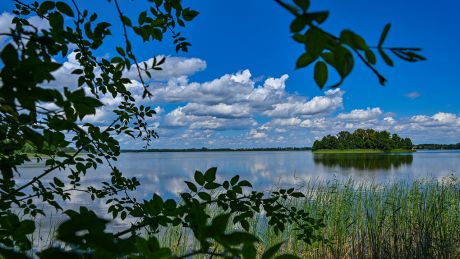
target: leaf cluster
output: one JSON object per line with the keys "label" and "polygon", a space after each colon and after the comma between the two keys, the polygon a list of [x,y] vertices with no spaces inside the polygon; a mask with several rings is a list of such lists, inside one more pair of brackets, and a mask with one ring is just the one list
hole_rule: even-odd
{"label": "leaf cluster", "polygon": [[339,77],[339,81],[330,85],[331,88],[339,87],[351,73],[355,65],[355,56],[369,68],[377,77],[380,84],[384,85],[387,80],[375,67],[377,63],[376,50],[386,65],[393,66],[394,63],[392,59],[387,53],[388,50],[398,58],[410,62],[416,62],[425,60],[425,58],[419,54],[421,48],[403,47],[386,47],[383,45],[390,29],[391,25],[387,24],[384,28],[381,35],[377,46],[370,46],[362,36],[348,29],[342,30],[338,36],[324,30],[321,27],[327,20],[329,16],[329,11],[310,11],[310,0],[294,0],[292,5],[280,0],[274,0],[280,5],[296,17],[290,24],[290,29],[293,34],[293,39],[304,46],[305,52],[298,57],[296,64],[297,69],[303,68],[314,64],[314,79],[319,88],[324,88],[329,79],[330,75],[329,68],[333,68]]}

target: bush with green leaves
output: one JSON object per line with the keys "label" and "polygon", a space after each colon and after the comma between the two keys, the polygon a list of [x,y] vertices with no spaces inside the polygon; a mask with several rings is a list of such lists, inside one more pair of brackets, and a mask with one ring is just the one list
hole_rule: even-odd
{"label": "bush with green leaves", "polygon": [[[145,141],[147,147],[159,135],[148,125],[148,119],[156,114],[151,107],[138,104],[126,85],[132,81],[126,77],[126,70],[134,70],[143,88],[143,98],[150,98],[149,84],[154,70],[160,70],[165,58],[154,58],[152,64],[138,62],[130,36],[144,42],[161,42],[167,35],[172,37],[176,52],[186,52],[191,45],[179,30],[196,17],[198,12],[182,5],[181,0],[160,0],[144,1],[148,6],[134,18],[126,16],[119,0],[108,0],[105,4],[114,5],[119,24],[115,25],[100,19],[95,11],[82,9],[77,0],[57,1],[33,1],[11,0],[14,10],[13,28],[0,34],[8,37],[0,52],[0,171],[0,254],[6,258],[36,256],[43,258],[57,258],[64,256],[79,258],[113,258],[120,257],[153,258],[172,257],[181,258],[201,254],[231,258],[237,257],[252,258],[256,256],[257,237],[249,233],[247,220],[257,213],[264,212],[270,226],[281,233],[287,223],[296,225],[298,238],[308,243],[318,240],[321,220],[310,217],[308,212],[286,207],[284,201],[303,196],[292,189],[275,191],[269,194],[245,190],[252,185],[236,176],[228,181],[216,182],[216,167],[203,173],[195,172],[195,183],[186,182],[190,192],[180,194],[181,200],[165,200],[156,194],[150,200],[138,201],[129,194],[141,183],[135,178],[126,178],[114,164],[120,154],[119,137],[124,135]],[[305,67],[319,58],[336,69],[343,80],[353,69],[353,52],[384,81],[374,68],[375,55],[360,36],[345,30],[338,38],[318,28],[327,17],[327,12],[308,12],[309,0],[295,0],[296,7],[277,0],[275,1],[296,16],[291,26],[295,41],[305,44],[307,52],[300,57],[296,67]],[[123,232],[111,233],[106,228],[108,222],[87,208],[82,207],[79,211],[68,210],[64,212],[70,219],[58,226],[56,236],[60,245],[37,252],[29,238],[35,229],[34,217],[41,215],[46,216],[45,211],[36,205],[37,200],[62,212],[64,203],[69,200],[74,192],[84,192],[93,199],[103,199],[109,206],[108,212],[115,218],[132,219],[137,222]],[[191,229],[201,248],[174,256],[169,248],[160,246],[154,235],[162,228],[177,225]],[[48,87],[49,82],[56,81],[52,74],[64,65],[60,61],[72,53],[79,66],[70,73],[77,76],[77,87]],[[96,109],[104,105],[100,100],[104,97],[112,98],[121,97],[123,101],[114,111],[115,119],[107,125],[101,126],[83,120],[96,113]],[[84,185],[81,180],[91,169],[95,169],[106,163],[111,169],[111,180],[98,187]],[[19,166],[34,160],[45,162],[46,169],[25,182],[21,181]],[[396,56],[409,61],[423,60],[410,48],[389,48]],[[315,66],[315,80],[321,88],[327,80],[327,65],[319,60]],[[109,39],[115,26],[120,26],[124,45],[115,47]],[[113,47],[117,54],[109,58],[96,56],[102,45]],[[393,65],[381,46],[389,30],[387,25],[377,48],[387,64]],[[38,16],[50,25],[41,29],[27,19],[32,16]],[[281,244],[268,249],[261,257],[268,258],[275,256]],[[227,231],[229,224],[236,224],[241,230]],[[68,172],[66,176],[56,175],[57,171]],[[44,180],[54,175],[53,181]],[[300,33],[307,26],[307,32]]]}

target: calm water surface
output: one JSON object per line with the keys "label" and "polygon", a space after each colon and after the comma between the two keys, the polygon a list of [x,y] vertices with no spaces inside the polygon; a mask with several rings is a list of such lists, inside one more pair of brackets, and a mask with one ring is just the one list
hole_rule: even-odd
{"label": "calm water surface", "polygon": [[[308,151],[281,151],[276,152],[182,152],[160,153],[122,153],[116,165],[128,177],[137,177],[141,185],[133,195],[140,199],[149,199],[154,192],[166,197],[177,197],[178,192],[187,191],[183,181],[193,179],[194,170],[204,171],[208,168],[216,166],[218,170],[217,177],[222,179],[238,174],[252,183],[257,190],[266,190],[274,187],[293,186],[302,186],[309,182],[319,182],[324,183],[328,181],[352,179],[359,182],[369,182],[386,184],[394,182],[404,181],[411,182],[421,178],[438,179],[448,176],[460,177],[460,151],[421,151],[411,154],[371,154],[315,155]],[[74,208],[84,205],[92,208],[104,215],[107,208],[103,201],[92,201],[84,194],[76,193],[73,197],[71,202],[67,202],[67,207]],[[99,186],[101,181],[110,181],[110,170],[103,166],[88,173],[82,180],[83,186],[92,185]],[[45,168],[43,164],[30,163],[19,169],[22,182],[30,179]],[[65,172],[57,172],[49,177],[51,178],[60,174],[65,176]],[[42,222],[44,226],[50,223]]]}
{"label": "calm water surface", "polygon": [[[135,195],[147,198],[153,193],[157,193],[167,196],[174,196],[179,192],[186,190],[183,181],[193,179],[193,175],[196,169],[204,172],[209,167],[218,167],[218,178],[223,179],[238,174],[243,178],[249,180],[257,189],[264,190],[275,186],[302,185],[310,181],[321,182],[333,180],[345,180],[351,178],[360,182],[390,183],[400,181],[411,181],[422,178],[440,178],[451,175],[460,177],[460,151],[421,151],[411,154],[342,154],[338,155],[330,154],[314,154],[308,151],[271,151],[269,152],[187,152],[143,153],[122,153],[115,165],[128,177],[137,177],[142,184]],[[83,185],[90,184],[99,185],[101,181],[106,181],[110,179],[110,171],[107,167],[103,166],[89,172],[83,179]],[[36,164],[30,163],[20,168],[22,182],[30,179],[45,168],[43,164]],[[49,177],[66,174],[63,172],[57,172]]]}

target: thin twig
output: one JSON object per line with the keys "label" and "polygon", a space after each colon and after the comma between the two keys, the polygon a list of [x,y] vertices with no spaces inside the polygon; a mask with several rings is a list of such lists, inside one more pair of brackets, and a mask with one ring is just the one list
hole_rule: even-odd
{"label": "thin twig", "polygon": [[124,16],[119,5],[118,0],[114,0],[115,5],[121,22],[122,24],[123,31],[123,35],[125,39],[126,49],[128,53],[128,56],[134,61],[137,71],[140,80],[144,88],[144,96],[147,95],[150,97],[152,95],[148,90],[148,85],[145,83],[141,73],[141,70],[137,60],[136,57],[132,51],[131,44],[129,40],[125,21],[124,20]]}

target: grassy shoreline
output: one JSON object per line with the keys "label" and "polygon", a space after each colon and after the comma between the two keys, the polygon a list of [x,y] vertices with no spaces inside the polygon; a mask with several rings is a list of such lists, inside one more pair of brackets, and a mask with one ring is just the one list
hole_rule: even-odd
{"label": "grassy shoreline", "polygon": [[342,150],[338,149],[322,149],[313,151],[312,152],[316,154],[372,154],[393,153],[411,153],[415,152],[415,150],[401,149],[395,149],[387,151],[383,150],[373,149],[346,149]]}
{"label": "grassy shoreline", "polygon": [[[413,183],[407,183],[401,182],[388,185],[363,184],[352,181],[342,181],[334,182],[324,185],[316,183],[309,183],[302,189],[307,198],[296,200],[287,200],[285,205],[289,207],[304,208],[312,215],[316,217],[324,217],[325,228],[321,230],[324,240],[307,246],[296,237],[295,224],[288,224],[284,233],[277,235],[268,227],[266,219],[263,214],[256,215],[249,223],[252,232],[257,233],[262,242],[258,250],[259,254],[266,248],[283,241],[282,252],[291,253],[304,258],[460,258],[460,216],[460,181],[455,178],[448,177],[437,180],[417,181]],[[158,236],[162,245],[170,247],[178,253],[199,247],[198,241],[192,239],[189,232],[180,227],[167,228]],[[231,225],[229,231],[241,228]]]}

